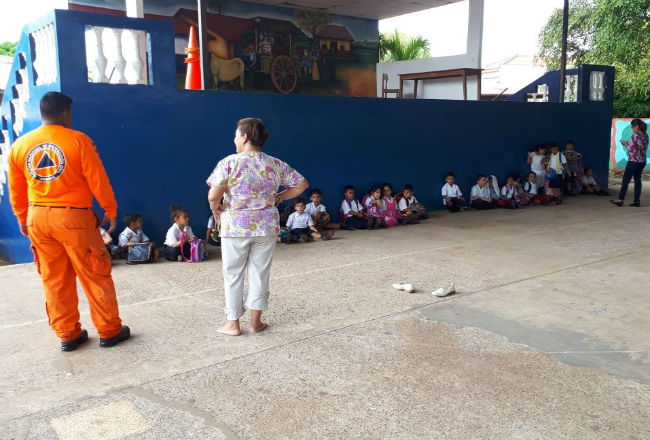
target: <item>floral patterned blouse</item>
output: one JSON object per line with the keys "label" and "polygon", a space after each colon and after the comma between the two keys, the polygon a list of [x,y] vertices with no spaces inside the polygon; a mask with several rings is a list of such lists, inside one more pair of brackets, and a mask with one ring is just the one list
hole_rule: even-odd
{"label": "floral patterned blouse", "polygon": [[224,203],[225,208],[221,215],[221,237],[234,238],[260,236],[277,236],[280,230],[279,225],[279,214],[275,204],[275,198],[280,186],[285,187],[297,187],[305,180],[303,176],[284,162],[280,160],[261,152],[247,152],[228,156],[219,162],[206,182],[210,186],[225,188]]}
{"label": "floral patterned blouse", "polygon": [[648,143],[648,135],[644,131],[639,133],[634,133],[631,137],[630,141],[627,147],[628,153],[628,161],[637,162],[646,162]]}

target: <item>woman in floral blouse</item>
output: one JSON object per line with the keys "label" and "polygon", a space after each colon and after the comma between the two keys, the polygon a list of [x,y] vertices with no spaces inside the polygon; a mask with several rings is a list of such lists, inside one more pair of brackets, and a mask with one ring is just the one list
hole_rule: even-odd
{"label": "woman in floral blouse", "polygon": [[[221,219],[221,242],[227,323],[217,332],[232,336],[241,335],[239,320],[247,309],[251,309],[251,325],[249,331],[254,334],[262,331],[268,327],[261,319],[262,312],[268,308],[270,269],[277,236],[280,231],[277,204],[300,195],[308,186],[306,179],[294,169],[280,160],[265,154],[261,150],[269,135],[260,119],[246,118],[238,122],[234,141],[237,153],[222,159],[207,180],[210,189],[208,198],[213,214]],[[244,274],[248,270],[248,293],[245,299],[243,294]],[[278,192],[280,186],[286,188],[283,192]]]}
{"label": "woman in floral blouse", "polygon": [[633,176],[634,178],[634,202],[629,206],[640,207],[640,198],[642,186],[642,174],[647,162],[648,134],[646,133],[647,129],[647,124],[638,118],[631,121],[631,125],[633,132],[630,141],[622,141],[621,143],[628,148],[628,159],[621,185],[621,189],[617,200],[611,200],[611,202],[619,207],[623,205],[628,186]]}

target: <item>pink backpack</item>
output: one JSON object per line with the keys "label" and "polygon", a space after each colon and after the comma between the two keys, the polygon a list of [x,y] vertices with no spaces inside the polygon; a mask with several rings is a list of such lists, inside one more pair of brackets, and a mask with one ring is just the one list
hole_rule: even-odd
{"label": "pink backpack", "polygon": [[[205,244],[205,240],[199,239],[198,238],[190,242],[187,239],[187,235],[183,232],[181,232],[180,240],[181,244],[180,248],[181,254],[187,263],[201,262],[207,259],[208,253]],[[184,246],[185,242],[190,244],[190,255],[186,256],[183,251]]]}

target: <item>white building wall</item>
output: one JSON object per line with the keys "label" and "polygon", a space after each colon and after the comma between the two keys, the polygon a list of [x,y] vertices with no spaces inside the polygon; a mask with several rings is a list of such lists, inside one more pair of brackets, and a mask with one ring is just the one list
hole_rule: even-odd
{"label": "white building wall", "polygon": [[[484,0],[469,0],[469,12],[466,54],[417,60],[377,64],[377,96],[381,98],[382,88],[382,77],[384,73],[388,74],[388,88],[399,88],[399,74],[424,72],[462,68],[481,68],[481,58],[483,26]],[[418,99],[463,99],[462,78],[442,79],[419,81],[418,90]],[[467,84],[467,95],[470,100],[478,100],[476,77],[468,77]],[[413,81],[406,81],[404,85],[404,98],[413,98]]]}

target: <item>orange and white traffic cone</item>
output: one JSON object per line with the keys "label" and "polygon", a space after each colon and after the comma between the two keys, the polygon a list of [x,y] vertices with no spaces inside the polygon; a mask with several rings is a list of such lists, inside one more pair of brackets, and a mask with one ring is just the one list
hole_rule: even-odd
{"label": "orange and white traffic cone", "polygon": [[189,47],[184,50],[188,57],[184,61],[187,65],[185,89],[192,90],[202,90],[201,71],[201,66],[200,51],[196,35],[196,28],[191,25],[189,36]]}

